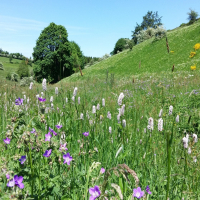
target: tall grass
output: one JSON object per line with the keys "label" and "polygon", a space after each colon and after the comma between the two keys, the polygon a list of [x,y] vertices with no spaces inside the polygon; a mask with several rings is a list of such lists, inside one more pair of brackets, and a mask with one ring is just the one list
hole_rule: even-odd
{"label": "tall grass", "polygon": [[[119,187],[124,199],[132,199],[133,189],[141,186],[143,192],[148,184],[152,194],[146,194],[145,199],[178,199],[182,198],[191,199],[199,199],[199,193],[198,181],[200,175],[198,170],[199,164],[198,157],[199,143],[194,143],[191,134],[199,132],[199,103],[199,78],[196,72],[192,72],[193,77],[185,73],[162,74],[138,78],[133,84],[131,80],[116,80],[112,82],[96,79],[85,82],[58,85],[58,95],[54,94],[54,87],[47,85],[47,92],[42,91],[42,85],[34,85],[33,90],[9,87],[1,85],[0,107],[1,155],[0,165],[1,169],[1,179],[0,183],[2,199],[16,198],[21,199],[88,199],[90,195],[88,189],[98,185],[102,193],[99,198],[119,198]],[[12,179],[14,175],[23,176],[24,189],[19,189],[16,185],[14,189],[7,187],[6,173]],[[125,115],[121,116],[120,121],[116,120],[120,107],[117,103],[120,92],[124,92]],[[182,143],[182,139],[187,133],[191,136],[189,145],[193,153],[188,154]],[[161,108],[163,109],[163,131],[158,131],[157,125],[158,115]],[[45,136],[51,127],[59,134],[56,136],[52,134],[51,142],[44,141]],[[69,152],[73,159],[69,166],[63,163],[63,155]],[[15,99],[19,97],[23,99],[25,94],[30,100],[28,104],[26,99],[22,105],[15,105]],[[151,116],[154,120],[154,127],[152,131],[147,129],[148,120]],[[46,102],[39,102],[35,96],[42,92]],[[60,143],[67,143],[67,151],[59,152]],[[132,175],[126,169],[134,170],[139,180],[137,183]],[[72,99],[73,91],[75,86],[79,88],[74,102]],[[100,109],[92,114],[92,107],[100,103]],[[45,150],[53,149],[50,157],[44,157]],[[23,165],[19,161],[22,155],[26,155],[27,159]],[[7,145],[2,141],[6,138],[11,138],[11,142]],[[173,105],[173,115],[169,115],[169,105]],[[51,107],[50,96],[54,96],[53,107]],[[102,167],[106,169],[105,175],[99,172]],[[178,123],[174,120],[179,113],[180,120]],[[62,128],[58,130],[54,125],[61,124]],[[126,164],[127,168],[121,168],[119,164]],[[107,118],[108,110],[111,114],[111,119]],[[89,132],[89,136],[85,137],[83,132]],[[126,119],[126,128],[121,122]],[[37,134],[30,133],[33,127]],[[105,108],[101,103],[105,97]],[[82,112],[85,119],[79,119]],[[109,127],[112,127],[112,133],[109,133]],[[188,124],[188,119],[191,114],[191,119]],[[80,104],[78,104],[78,97],[80,97]],[[196,156],[197,162],[192,159]],[[66,96],[69,101],[66,103]]]}

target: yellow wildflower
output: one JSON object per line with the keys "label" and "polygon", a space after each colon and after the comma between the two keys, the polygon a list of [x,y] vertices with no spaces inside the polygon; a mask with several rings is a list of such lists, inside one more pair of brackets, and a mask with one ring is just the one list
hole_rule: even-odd
{"label": "yellow wildflower", "polygon": [[170,51],[170,53],[174,53],[174,51]]}
{"label": "yellow wildflower", "polygon": [[196,66],[195,65],[190,67],[192,71],[193,70],[196,70]]}
{"label": "yellow wildflower", "polygon": [[196,52],[190,52],[190,57],[189,55],[190,58],[194,57],[195,54],[196,56]]}
{"label": "yellow wildflower", "polygon": [[195,51],[199,49],[200,49],[200,43],[196,43],[198,44],[195,44],[193,48],[195,49]]}

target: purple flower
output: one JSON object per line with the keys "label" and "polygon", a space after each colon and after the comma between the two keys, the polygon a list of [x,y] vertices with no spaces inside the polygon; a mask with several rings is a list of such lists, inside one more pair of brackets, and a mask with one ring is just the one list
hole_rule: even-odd
{"label": "purple flower", "polygon": [[20,164],[24,164],[24,163],[26,160],[26,156],[21,156],[21,159],[18,160],[22,163]]}
{"label": "purple flower", "polygon": [[6,174],[6,178],[9,179],[10,179],[10,175],[8,174]]}
{"label": "purple flower", "polygon": [[72,158],[69,153],[65,154],[63,156],[64,161],[63,164],[67,163],[67,165],[70,165],[70,163],[72,160]]}
{"label": "purple flower", "polygon": [[53,133],[53,128],[52,130],[49,126],[49,131]]}
{"label": "purple flower", "polygon": [[150,190],[149,186],[147,184],[146,191],[148,194],[152,194],[152,192]]}
{"label": "purple flower", "polygon": [[50,141],[50,140],[52,136],[49,131],[48,134],[45,134],[45,141]]}
{"label": "purple flower", "polygon": [[105,173],[105,169],[103,168],[101,168],[100,172],[101,174]]}
{"label": "purple flower", "polygon": [[91,195],[89,200],[94,200],[100,196],[101,195],[101,191],[100,191],[98,186],[96,184],[94,188],[89,188],[89,191],[90,195]]}
{"label": "purple flower", "polygon": [[41,102],[45,102],[47,100],[44,98],[45,99],[38,97],[38,100]]}
{"label": "purple flower", "polygon": [[23,99],[18,98],[18,99],[15,100],[15,105],[22,105],[23,103]]}
{"label": "purple flower", "polygon": [[12,139],[7,138],[2,140],[4,141],[5,144],[10,144],[10,140]]}
{"label": "purple flower", "polygon": [[43,156],[48,157],[52,154],[51,153],[52,149],[48,150],[46,150],[44,154],[43,155]]}
{"label": "purple flower", "polygon": [[88,135],[89,137],[89,132],[84,132],[83,135],[87,137]]}
{"label": "purple flower", "polygon": [[66,150],[67,152],[68,149],[66,147],[66,143],[64,144],[60,144],[60,146],[59,150],[61,151]]}
{"label": "purple flower", "polygon": [[57,134],[53,129],[53,133],[56,137],[57,135]]}
{"label": "purple flower", "polygon": [[35,133],[37,131],[33,128],[31,132],[31,133]]}
{"label": "purple flower", "polygon": [[7,185],[8,187],[12,187],[16,185],[17,186],[21,189],[25,188],[24,187],[24,184],[22,183],[23,179],[23,177],[21,176],[18,177],[16,174],[13,179],[9,181]]}
{"label": "purple flower", "polygon": [[63,128],[62,127],[62,125],[55,125],[57,129]]}
{"label": "purple flower", "polygon": [[141,189],[139,186],[137,189],[133,189],[133,196],[139,199],[144,196],[144,191],[141,191]]}

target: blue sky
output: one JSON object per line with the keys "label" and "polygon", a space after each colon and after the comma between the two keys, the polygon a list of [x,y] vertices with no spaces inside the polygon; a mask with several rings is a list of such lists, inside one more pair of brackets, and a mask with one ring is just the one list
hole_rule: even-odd
{"label": "blue sky", "polygon": [[19,52],[28,57],[32,57],[33,49],[40,34],[43,29],[53,22],[59,25],[63,25],[67,30],[69,40],[78,43],[85,56],[102,57],[106,53],[110,53],[113,49],[115,44],[119,38],[131,38],[136,22],[140,24],[142,21],[142,17],[149,11],[158,11],[159,16],[162,16],[162,23],[167,30],[178,27],[182,23],[188,22],[187,17],[190,8],[194,10],[200,14],[200,10],[196,10],[200,7],[200,0],[114,0],[47,0],[36,0],[32,1],[28,0],[8,0],[6,1],[1,1],[0,26],[0,48],[11,53]]}

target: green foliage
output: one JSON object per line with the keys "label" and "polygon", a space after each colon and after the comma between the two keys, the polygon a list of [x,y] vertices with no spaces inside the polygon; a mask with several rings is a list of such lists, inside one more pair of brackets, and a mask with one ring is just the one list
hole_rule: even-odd
{"label": "green foliage", "polygon": [[113,53],[116,54],[119,52],[123,51],[125,49],[126,41],[124,38],[120,38],[116,43],[114,48]]}
{"label": "green foliage", "polygon": [[187,19],[189,20],[189,24],[191,24],[195,22],[198,16],[198,13],[195,11],[191,9],[190,8],[190,12],[186,13],[188,14],[188,18]]}
{"label": "green foliage", "polygon": [[33,76],[29,77],[23,77],[20,81],[20,86],[29,86],[31,82],[34,82],[34,80]]}
{"label": "green foliage", "polygon": [[34,48],[33,56],[35,65],[33,69],[38,82],[39,81],[40,81],[44,78],[46,78],[48,82],[56,82],[61,79],[65,77],[69,76],[73,73],[74,57],[73,55],[71,58],[71,55],[77,54],[74,52],[77,47],[76,45],[69,42],[67,38],[68,36],[67,31],[64,26],[58,25],[54,24],[56,23],[50,23],[50,25],[43,30],[40,35],[38,39]]}
{"label": "green foliage", "polygon": [[17,73],[19,76],[21,80],[23,77],[28,77],[29,75],[29,71],[28,67],[25,62],[23,59],[19,65],[17,72]]}
{"label": "green foliage", "polygon": [[19,78],[18,74],[14,73],[8,72],[6,76],[6,79],[11,81],[18,82],[18,78]]}
{"label": "green foliage", "polygon": [[143,20],[140,26],[137,22],[136,25],[135,30],[131,32],[134,34],[132,34],[132,38],[135,44],[138,44],[139,43],[138,38],[138,34],[141,33],[142,30],[147,30],[148,28],[152,28],[156,29],[158,27],[162,25],[161,20],[162,17],[159,17],[158,12],[148,11],[146,15],[144,17],[143,15]]}

